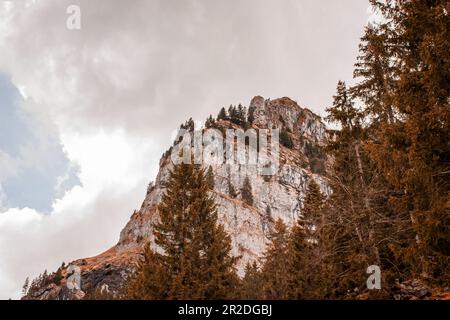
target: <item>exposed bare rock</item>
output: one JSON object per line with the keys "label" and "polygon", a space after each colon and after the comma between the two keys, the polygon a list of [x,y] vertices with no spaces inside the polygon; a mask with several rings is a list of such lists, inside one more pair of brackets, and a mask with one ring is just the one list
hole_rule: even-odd
{"label": "exposed bare rock", "polygon": [[[288,98],[284,98],[271,101],[265,100],[261,97],[254,97],[249,106],[255,108],[253,124],[255,128],[278,128],[286,125],[291,131],[296,143],[292,150],[281,146],[280,155],[280,167],[278,172],[272,176],[258,175],[256,167],[251,165],[220,165],[212,166],[215,179],[214,191],[218,205],[219,219],[231,236],[233,243],[233,254],[242,256],[238,263],[238,271],[242,274],[246,263],[260,256],[264,251],[267,239],[267,234],[272,222],[279,218],[291,226],[301,212],[301,205],[309,179],[315,179],[325,194],[331,193],[323,176],[311,172],[308,161],[300,141],[307,141],[312,145],[318,148],[325,140],[325,127],[320,118],[308,110],[300,108],[296,103]],[[140,210],[134,214],[122,232],[118,246],[119,250],[135,247],[152,240],[151,224],[157,217],[156,207],[162,196],[172,163],[168,157],[161,160],[159,173]],[[242,203],[239,193],[236,200],[229,196],[228,184],[232,184],[236,190],[240,190],[246,176],[250,177],[254,199],[252,207]],[[227,128],[234,126],[230,123],[225,121],[218,124]],[[271,216],[267,217],[267,211],[271,211]]]}

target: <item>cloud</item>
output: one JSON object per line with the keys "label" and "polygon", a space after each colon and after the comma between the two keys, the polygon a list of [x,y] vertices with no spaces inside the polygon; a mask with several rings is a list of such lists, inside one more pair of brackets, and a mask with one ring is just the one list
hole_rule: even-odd
{"label": "cloud", "polygon": [[[82,127],[109,127],[122,126],[131,131],[148,132],[149,126],[164,136],[188,116],[203,119],[210,112],[230,103],[246,103],[256,94],[272,97],[288,95],[318,112],[331,103],[331,96],[323,94],[323,86],[333,93],[339,77],[351,75],[351,66],[355,61],[358,40],[366,20],[367,3],[356,1],[341,3],[330,1],[229,1],[171,1],[161,0],[125,2],[104,0],[92,1],[72,1],[49,0],[40,1],[26,9],[19,7],[15,8],[10,15],[13,22],[5,27],[3,43],[13,48],[4,52],[3,69],[14,69],[14,82],[38,103],[48,109],[67,126]],[[72,3],[80,4],[82,14],[82,28],[79,32],[65,29],[65,8]]]}
{"label": "cloud", "polygon": [[[94,136],[86,136],[76,135],[66,140],[67,150],[70,157],[80,165],[81,170],[79,176],[82,186],[75,186],[60,199],[55,200],[51,214],[46,215],[29,208],[12,208],[0,215],[0,298],[18,298],[19,289],[26,276],[36,276],[46,268],[54,271],[63,261],[68,262],[74,259],[97,254],[111,246],[118,240],[119,233],[133,211],[144,197],[148,176],[154,175],[158,163],[146,160],[152,158],[155,146],[144,139],[127,139],[122,132],[100,133]],[[135,157],[137,149],[143,157]]]}
{"label": "cloud", "polygon": [[[0,71],[5,72],[19,92],[23,101],[16,107],[33,119],[31,131],[40,137],[41,146],[47,146],[48,137],[54,137],[69,162],[76,166],[80,183],[69,190],[62,190],[53,201],[50,214],[45,215],[34,208],[11,208],[0,215],[0,298],[16,297],[26,275],[35,276],[44,269],[54,270],[61,262],[98,253],[114,243],[133,209],[137,208],[144,197],[146,184],[156,173],[160,155],[168,144],[171,132],[189,117],[199,120],[231,103],[247,103],[256,94],[270,98],[289,96],[320,114],[329,105],[338,79],[351,77],[359,38],[367,18],[367,3],[359,0],[340,2],[335,1],[295,0],[202,1],[136,0],[131,3],[118,0],[59,0],[31,1],[0,1]],[[66,9],[69,4],[80,4],[82,16],[82,28],[79,32],[66,30]],[[32,167],[39,157],[44,164],[49,150],[26,142],[20,152]],[[5,156],[0,149],[0,163],[7,168],[2,174],[11,176],[17,173],[18,163],[17,158]],[[64,167],[52,187],[57,189],[65,180],[69,169]],[[48,167],[52,167],[54,160],[48,160]]]}
{"label": "cloud", "polygon": [[4,213],[2,212],[6,211],[7,206],[6,201],[6,195],[4,193],[2,185],[0,183],[0,213]]}

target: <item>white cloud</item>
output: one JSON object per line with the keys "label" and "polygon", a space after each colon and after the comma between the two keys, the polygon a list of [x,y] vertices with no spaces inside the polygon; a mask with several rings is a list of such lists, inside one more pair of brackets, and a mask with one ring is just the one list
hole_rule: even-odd
{"label": "white cloud", "polygon": [[[149,176],[154,175],[158,165],[151,160],[155,152],[155,145],[150,141],[126,137],[123,132],[113,132],[109,134],[100,132],[95,136],[67,135],[71,138],[63,138],[67,153],[71,159],[79,164],[81,186],[76,186],[54,202],[52,213],[47,216],[28,208],[10,209],[0,215],[0,298],[18,298],[20,287],[26,276],[36,276],[46,268],[53,271],[61,262],[97,254],[114,244],[118,239],[119,232],[127,221],[131,213],[142,201]],[[136,157],[137,151],[142,157]]]}
{"label": "white cloud", "polygon": [[6,195],[4,193],[1,183],[0,184],[0,214],[6,211]]}

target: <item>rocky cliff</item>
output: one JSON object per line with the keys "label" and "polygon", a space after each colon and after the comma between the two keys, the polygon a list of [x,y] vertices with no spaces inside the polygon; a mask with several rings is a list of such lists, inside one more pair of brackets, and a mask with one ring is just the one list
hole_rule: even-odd
{"label": "rocky cliff", "polygon": [[[279,155],[280,162],[277,172],[270,176],[257,174],[253,165],[230,165],[224,164],[212,166],[214,177],[214,192],[218,208],[219,220],[231,236],[233,245],[232,254],[241,257],[237,266],[241,276],[246,263],[260,257],[266,246],[268,234],[274,221],[280,218],[288,225],[292,225],[301,212],[302,202],[308,181],[313,178],[325,194],[330,193],[324,176],[330,161],[320,148],[326,137],[326,128],[320,117],[309,110],[301,107],[294,101],[288,98],[270,100],[257,96],[252,99],[248,109],[253,115],[251,126],[255,129],[280,128],[285,131],[291,142],[289,147],[281,145]],[[51,282],[29,294],[26,298],[35,299],[82,299],[85,294],[97,289],[103,289],[113,293],[117,292],[128,275],[133,272],[143,246],[152,240],[152,224],[158,216],[157,206],[165,190],[165,186],[172,163],[167,152],[160,160],[160,169],[155,181],[150,183],[147,194],[140,209],[134,212],[126,226],[121,232],[119,242],[112,248],[98,256],[74,261],[70,265],[79,267],[81,271],[81,288],[69,290],[66,285],[68,276],[67,265],[60,270],[61,281]],[[250,177],[254,204],[250,205],[241,199],[240,193],[245,177]],[[227,120],[220,120],[215,125],[219,130],[238,126]],[[230,195],[230,184],[236,189],[236,194]]]}

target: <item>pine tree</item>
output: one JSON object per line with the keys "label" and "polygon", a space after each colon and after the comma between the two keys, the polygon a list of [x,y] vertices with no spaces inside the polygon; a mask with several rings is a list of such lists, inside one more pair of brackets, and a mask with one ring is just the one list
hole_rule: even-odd
{"label": "pine tree", "polygon": [[31,282],[30,286],[29,286],[27,294],[29,295],[33,295],[31,294],[35,293],[38,288],[37,280],[35,277]]}
{"label": "pine tree", "polygon": [[377,130],[384,123],[393,123],[394,119],[394,111],[391,104],[392,96],[392,91],[394,87],[395,70],[395,66],[391,57],[396,47],[388,43],[389,39],[388,25],[374,26],[369,24],[366,28],[359,47],[360,54],[355,65],[354,76],[361,81],[350,89],[353,96],[360,99],[364,104],[364,113],[371,118],[371,125],[373,130]]}
{"label": "pine tree", "polygon": [[[334,99],[333,106],[326,109],[328,115],[327,120],[329,121],[338,123],[341,126],[342,130],[350,131],[351,130],[356,130],[360,131],[361,127],[361,121],[362,115],[359,110],[355,107],[346,85],[344,81],[339,81],[337,85],[336,94],[333,98]],[[357,134],[360,132],[354,132]]]}
{"label": "pine tree", "polygon": [[301,214],[298,220],[298,224],[301,231],[304,235],[309,243],[313,244],[318,242],[316,234],[316,228],[319,223],[322,216],[322,210],[326,199],[319,187],[317,183],[312,179],[308,184],[306,196],[303,203],[303,207],[301,211]]}
{"label": "pine tree", "polygon": [[127,297],[138,299],[225,299],[235,292],[237,281],[234,265],[237,259],[230,255],[231,247],[231,241],[221,225],[217,225],[217,211],[214,199],[209,193],[209,187],[203,170],[193,165],[178,165],[171,171],[166,192],[163,196],[158,208],[160,219],[154,226],[155,243],[159,249],[157,253],[148,248],[145,253],[143,260],[134,279],[127,290]]}
{"label": "pine tree", "polygon": [[236,123],[237,121],[237,110],[235,106],[230,105],[228,109],[228,121],[229,119],[232,123]]}
{"label": "pine tree", "polygon": [[[53,277],[53,281],[56,285],[60,285],[62,278],[62,270],[63,269],[59,268],[58,269],[54,275]],[[46,269],[43,278],[44,282],[47,278],[47,272]]]}
{"label": "pine tree", "polygon": [[245,273],[244,277],[241,282],[241,286],[239,296],[240,299],[249,300],[259,300],[264,298],[262,290],[263,286],[263,282],[262,275],[258,268],[256,261],[253,261],[253,263],[247,263],[245,269]]}
{"label": "pine tree", "polygon": [[207,129],[215,127],[216,123],[215,124],[215,119],[214,119],[211,114],[206,120],[205,123],[205,128],[207,128]]}
{"label": "pine tree", "polygon": [[185,122],[185,123],[180,125],[180,129],[183,129],[189,132],[193,132],[195,128],[195,124],[192,118],[188,118],[190,119]]}
{"label": "pine tree", "polygon": [[246,112],[247,114],[246,108],[239,104],[238,107],[233,106],[231,105],[228,110],[228,117],[231,122],[237,125],[241,126],[246,127]]}
{"label": "pine tree", "polygon": [[[335,166],[335,176],[340,182],[342,187],[346,187],[356,191],[358,188],[367,192],[368,180],[370,179],[367,168],[368,164],[362,151],[361,146],[366,135],[366,133],[362,125],[363,115],[360,110],[356,109],[344,82],[339,81],[337,88],[337,93],[334,97],[333,107],[327,108],[328,115],[327,120],[338,123],[341,127],[340,131],[335,133],[336,135],[333,140],[330,140],[328,148],[332,154],[336,157]],[[361,197],[360,201],[363,205],[362,213],[366,216],[367,220],[371,220],[373,213],[370,206],[370,199],[366,193],[360,192]],[[374,243],[372,226],[369,226],[370,240],[374,246],[372,249],[375,256],[376,263],[380,264],[378,249]],[[352,207],[355,203],[347,203]],[[368,224],[373,225],[372,220]]]}
{"label": "pine tree", "polygon": [[128,299],[139,300],[171,299],[170,298],[169,294],[171,278],[164,268],[163,256],[154,252],[148,244],[145,248],[143,255],[143,257],[138,266],[137,271],[130,279],[125,288],[124,298]]}
{"label": "pine tree", "polygon": [[217,120],[226,120],[228,116],[227,117],[227,113],[224,107],[223,106],[220,110],[220,111],[217,117]]}
{"label": "pine tree", "polygon": [[22,296],[26,296],[30,285],[29,277],[27,277],[22,287]]}
{"label": "pine tree", "polygon": [[239,104],[237,109],[236,112],[236,120],[237,124],[241,126],[246,127],[246,122],[247,112],[246,108]]}
{"label": "pine tree", "polygon": [[212,168],[213,167],[209,166],[207,171],[206,174],[206,179],[208,186],[210,190],[213,190],[215,185],[214,173]]}
{"label": "pine tree", "polygon": [[326,266],[327,246],[328,245],[322,235],[325,215],[324,208],[326,198],[321,192],[319,187],[315,181],[311,180],[308,185],[306,196],[304,200],[300,216],[290,235],[289,248],[289,258],[288,262],[289,270],[288,274],[289,292],[289,297],[295,299],[317,299],[326,297],[328,286],[327,279],[331,275]]}
{"label": "pine tree", "polygon": [[270,234],[272,229],[273,220],[271,207],[268,205],[267,205],[265,210],[265,214],[263,219],[262,222],[262,226],[264,234]]}
{"label": "pine tree", "polygon": [[253,205],[253,197],[251,184],[249,179],[247,175],[244,180],[243,185],[241,189],[241,196],[243,201],[247,204],[251,206]]}
{"label": "pine tree", "polygon": [[[382,145],[386,138],[394,134],[396,142],[401,141],[404,134],[398,110],[393,103],[397,86],[398,75],[397,70],[398,66],[396,61],[401,49],[395,35],[398,32],[388,17],[384,22],[366,27],[365,33],[361,40],[359,57],[355,67],[354,75],[359,81],[351,90],[352,96],[362,102],[362,112],[366,125],[363,136],[359,138],[357,146],[361,145],[364,164],[364,176],[365,182],[360,184],[365,195],[365,207],[369,212],[369,221],[371,233],[371,242],[379,244],[377,250],[384,276],[393,278],[405,277],[412,269],[405,264],[405,259],[399,255],[399,248],[405,247],[415,237],[408,216],[407,210],[393,201],[402,191],[396,188],[382,171],[376,157],[383,153]],[[382,12],[397,15],[398,12],[391,11],[390,7],[394,2],[385,5],[371,1],[373,5],[382,7]],[[360,232],[358,237],[364,239],[364,233]],[[392,159],[398,159],[399,153],[393,157],[389,155]],[[401,163],[406,164],[408,159],[403,158]],[[359,226],[359,230],[364,230],[364,226]],[[390,147],[394,145],[391,140]],[[356,198],[351,202],[357,202]],[[384,288],[389,287],[385,283]]]}
{"label": "pine tree", "polygon": [[363,125],[363,113],[355,107],[352,98],[348,93],[345,83],[339,81],[333,106],[327,109],[329,115],[327,119],[340,125],[340,130],[331,131],[330,138],[327,149],[334,159],[333,166],[330,173],[330,185],[333,190],[329,203],[330,208],[328,225],[332,225],[339,233],[330,230],[329,235],[333,249],[330,255],[335,269],[340,276],[336,281],[341,293],[350,290],[364,288],[365,275],[362,271],[370,265],[376,264],[385,270],[389,267],[393,267],[388,258],[389,250],[387,245],[390,241],[395,228],[393,222],[392,211],[387,205],[386,193],[382,185],[383,180],[374,169],[374,165],[365,152],[365,143],[370,132]]}
{"label": "pine tree", "polygon": [[231,177],[229,177],[228,180],[228,194],[229,194],[231,198],[235,198],[237,197],[237,193],[235,188],[233,184],[232,185]]}
{"label": "pine tree", "polygon": [[392,94],[392,109],[398,113],[398,122],[384,124],[379,135],[380,139],[372,142],[369,148],[370,157],[374,160],[388,182],[393,186],[395,193],[392,197],[391,202],[398,216],[408,215],[417,237],[417,241],[409,241],[406,251],[400,248],[399,253],[407,259],[416,274],[420,274],[427,279],[443,283],[449,276],[448,266],[450,241],[448,229],[450,222],[450,210],[449,205],[450,183],[448,166],[450,150],[448,139],[450,135],[450,114],[448,103],[450,94],[449,55],[450,48],[449,31],[448,1],[441,0],[431,1],[410,0],[412,1],[393,1],[387,4],[375,1],[371,2],[383,15],[390,27],[379,31],[386,40],[386,44],[394,44],[397,51],[389,57],[395,64],[395,84]]}
{"label": "pine tree", "polygon": [[248,110],[248,114],[247,121],[249,125],[252,125],[255,119],[254,114],[256,108],[254,106],[250,106]]}
{"label": "pine tree", "polygon": [[264,287],[263,290],[265,299],[271,299],[280,300],[287,299],[289,294],[288,279],[288,269],[287,262],[289,258],[288,245],[288,231],[286,226],[280,219],[275,222],[274,228],[269,237],[270,241],[264,254],[263,260],[262,275],[264,283]]}

